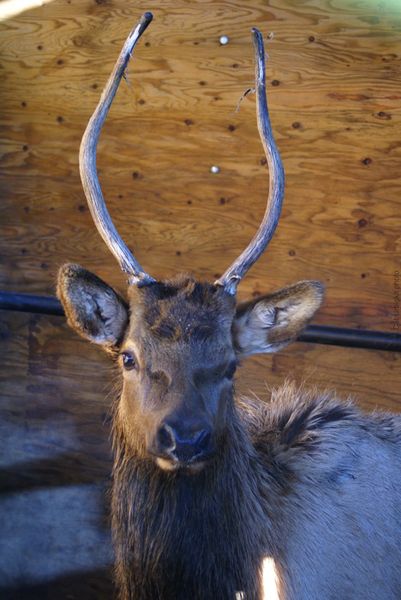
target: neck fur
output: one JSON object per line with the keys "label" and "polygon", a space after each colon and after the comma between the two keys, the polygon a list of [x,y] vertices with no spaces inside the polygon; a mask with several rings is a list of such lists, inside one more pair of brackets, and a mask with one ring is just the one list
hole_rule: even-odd
{"label": "neck fur", "polygon": [[117,419],[114,424],[115,463],[112,507],[117,579],[123,600],[180,600],[235,599],[236,592],[243,591],[247,600],[260,598],[260,571],[262,560],[270,545],[270,521],[261,488],[266,489],[265,472],[259,466],[256,454],[237,414],[234,410],[225,441],[217,459],[197,475],[161,471],[152,461],[135,456],[127,447]]}

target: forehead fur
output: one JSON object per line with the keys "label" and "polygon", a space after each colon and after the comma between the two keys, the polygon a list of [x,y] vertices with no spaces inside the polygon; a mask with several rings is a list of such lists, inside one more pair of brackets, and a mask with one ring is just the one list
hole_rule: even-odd
{"label": "forehead fur", "polygon": [[177,341],[203,340],[208,338],[217,330],[222,330],[230,331],[235,309],[235,299],[224,291],[220,286],[215,286],[209,283],[198,282],[192,276],[182,275],[174,279],[159,282],[140,288],[134,287],[129,290],[131,313],[133,317],[137,317],[155,337]]}

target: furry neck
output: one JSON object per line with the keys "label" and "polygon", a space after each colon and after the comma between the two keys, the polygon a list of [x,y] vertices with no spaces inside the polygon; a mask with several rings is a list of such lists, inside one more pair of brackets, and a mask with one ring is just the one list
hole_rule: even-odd
{"label": "furry neck", "polygon": [[126,447],[117,422],[114,427],[115,457],[112,513],[117,567],[117,581],[120,587],[120,598],[126,600],[208,600],[214,598],[233,600],[237,591],[245,592],[247,600],[260,598],[260,569],[262,560],[270,546],[270,531],[268,513],[261,487],[266,489],[265,472],[261,469],[255,452],[238,415],[234,411],[225,441],[217,459],[196,475],[162,471],[152,462],[138,458]]}

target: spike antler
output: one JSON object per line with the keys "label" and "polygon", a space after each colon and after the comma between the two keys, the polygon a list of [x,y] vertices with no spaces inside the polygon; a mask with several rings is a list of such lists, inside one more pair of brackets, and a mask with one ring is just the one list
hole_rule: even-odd
{"label": "spike antler", "polygon": [[215,285],[223,286],[228,293],[235,295],[237,286],[248,270],[259,258],[272,238],[279,221],[284,194],[284,187],[285,181],[283,165],[273,135],[269,115],[266,97],[265,68],[265,57],[262,33],[254,27],[252,31],[255,50],[255,83],[257,98],[257,117],[258,129],[265,152],[268,164],[270,177],[269,182],[269,193],[264,217],[257,232],[247,247],[222,276],[216,281]]}
{"label": "spike antler", "polygon": [[[98,179],[96,164],[96,151],[100,132],[136,43],[152,20],[153,16],[150,12],[146,12],[128,36],[95,110],[89,121],[81,142],[79,160],[81,179],[89,207],[95,224],[104,241],[118,261],[123,272],[128,274],[129,284],[146,285],[156,281],[146,273],[130,251],[118,233],[107,210]],[[284,193],[284,171],[280,156],[274,140],[267,107],[265,75],[265,58],[262,34],[254,27],[252,30],[255,49],[255,71],[257,102],[257,115],[258,129],[267,159],[270,175],[268,200],[264,217],[256,234],[247,247],[215,284],[223,287],[229,294],[234,295],[238,284],[248,270],[262,254],[273,236],[279,220]]]}
{"label": "spike antler", "polygon": [[128,274],[129,284],[146,285],[155,281],[151,276],[146,273],[130,251],[118,233],[112,221],[105,204],[98,178],[96,164],[96,151],[100,132],[128,63],[135,45],[152,20],[153,16],[150,12],[146,12],[141,18],[136,26],[129,35],[123,47],[113,70],[103,91],[99,102],[89,122],[82,138],[79,157],[80,174],[85,195],[95,224],[104,241],[118,261],[123,272]]}

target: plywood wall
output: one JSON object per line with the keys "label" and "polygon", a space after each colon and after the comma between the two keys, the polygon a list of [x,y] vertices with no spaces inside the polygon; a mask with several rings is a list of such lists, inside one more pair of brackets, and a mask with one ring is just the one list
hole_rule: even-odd
{"label": "plywood wall", "polygon": [[[401,54],[401,9],[396,2],[375,3],[346,0],[303,2],[293,0],[209,1],[164,0],[152,3],[155,19],[138,47],[126,83],[122,85],[101,138],[99,150],[100,177],[113,218],[141,261],[151,273],[160,278],[187,269],[206,279],[221,274],[250,239],[263,212],[268,180],[256,126],[254,98],[248,97],[235,113],[238,98],[253,82],[253,53],[249,27],[257,25],[265,34],[274,31],[274,40],[269,43],[268,90],[272,121],[287,173],[287,192],[281,224],[271,247],[241,286],[241,295],[264,291],[303,278],[317,278],[327,283],[327,301],[317,320],[326,324],[392,330],[393,273],[400,268]],[[117,285],[124,283],[112,258],[100,242],[87,210],[78,175],[77,157],[80,138],[127,33],[148,4],[142,0],[128,3],[124,0],[54,0],[40,8],[23,13],[1,23],[2,86],[1,97],[2,156],[1,163],[1,288],[37,293],[53,293],[56,270],[65,261],[80,262]],[[219,36],[229,35],[229,45],[220,46]],[[211,164],[222,168],[218,176],[210,173]]]}

